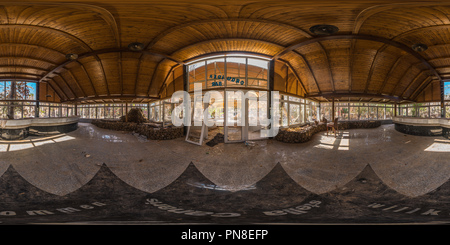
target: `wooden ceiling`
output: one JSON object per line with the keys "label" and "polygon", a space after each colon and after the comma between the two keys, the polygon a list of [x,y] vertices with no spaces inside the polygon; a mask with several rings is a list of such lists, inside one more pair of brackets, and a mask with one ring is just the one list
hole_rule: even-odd
{"label": "wooden ceiling", "polygon": [[[128,100],[134,98],[143,101],[161,97],[161,89],[169,83],[168,78],[172,70],[197,57],[224,52],[261,54],[273,58],[277,62],[287,63],[295,72],[308,97],[323,100],[331,98],[365,98],[377,101],[440,101],[440,81],[450,78],[450,3],[443,2],[367,1],[235,1],[211,1],[203,0],[181,1],[147,1],[143,0],[121,1],[116,0],[70,1],[43,0],[0,3],[0,79],[20,78],[40,81],[51,86],[62,101],[104,101],[110,99]],[[339,31],[333,35],[317,36],[309,31],[310,26],[329,23],[338,27]],[[137,52],[126,48],[132,42],[143,42],[145,49]],[[418,43],[427,44],[428,50],[416,53],[411,47]],[[66,54],[78,54],[78,60],[67,60]]]}

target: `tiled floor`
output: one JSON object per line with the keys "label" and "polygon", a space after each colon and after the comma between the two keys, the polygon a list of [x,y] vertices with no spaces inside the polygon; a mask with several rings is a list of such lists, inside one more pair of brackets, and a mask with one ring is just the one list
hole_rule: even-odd
{"label": "tiled floor", "polygon": [[[450,141],[442,137],[423,137],[407,135],[395,131],[393,125],[386,125],[373,129],[354,129],[341,131],[337,138],[324,132],[316,134],[311,141],[299,144],[289,144],[271,140],[256,141],[254,146],[247,146],[243,143],[196,146],[181,139],[165,141],[148,141],[130,133],[100,129],[88,124],[80,123],[77,130],[67,134],[44,138],[31,138],[21,141],[0,142],[0,196],[4,202],[0,204],[0,208],[17,211],[13,214],[0,220],[4,223],[86,222],[114,221],[203,223],[301,223],[305,222],[326,223],[354,222],[359,223],[386,222],[445,222],[449,221],[447,181],[450,175]],[[54,215],[30,215],[30,210],[43,208]],[[62,215],[69,204],[78,206],[70,217]],[[78,208],[89,204],[92,208]],[[199,215],[185,215],[194,211]]]}

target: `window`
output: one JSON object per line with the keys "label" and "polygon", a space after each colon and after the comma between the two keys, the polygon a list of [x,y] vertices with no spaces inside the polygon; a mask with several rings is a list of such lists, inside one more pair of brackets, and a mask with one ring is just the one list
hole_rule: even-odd
{"label": "window", "polygon": [[444,82],[444,100],[450,100],[450,82]]}
{"label": "window", "polygon": [[13,80],[11,81],[0,81],[0,100],[8,100],[0,105],[0,118],[8,119],[12,119],[31,118],[35,116],[36,104],[35,105],[36,95],[36,82],[19,80]]}
{"label": "window", "polygon": [[[381,120],[392,119],[393,114],[394,110],[394,104],[364,103],[335,103],[335,116],[340,118],[338,120]],[[332,103],[320,103],[321,113],[327,120],[331,120],[331,107]],[[406,113],[407,107],[404,107]],[[398,108],[403,108],[402,106]]]}
{"label": "window", "polygon": [[293,125],[298,124],[300,123],[302,118],[301,119],[301,114],[300,105],[298,104],[289,104],[289,125]]}
{"label": "window", "polygon": [[188,68],[189,91],[193,92],[195,83],[202,83],[202,89],[208,89],[230,87],[234,88],[239,87],[248,87],[268,90],[268,69],[269,63],[267,59],[244,56],[235,56],[224,56],[212,58],[190,64]]}

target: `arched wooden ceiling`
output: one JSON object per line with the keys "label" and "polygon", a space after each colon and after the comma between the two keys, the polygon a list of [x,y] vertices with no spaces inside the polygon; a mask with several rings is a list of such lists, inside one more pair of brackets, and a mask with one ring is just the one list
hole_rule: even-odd
{"label": "arched wooden ceiling", "polygon": [[[159,98],[161,90],[173,69],[192,59],[213,53],[230,52],[242,52],[260,54],[288,64],[295,71],[308,97],[323,99],[330,97],[363,97],[381,99],[414,101],[439,100],[439,81],[450,77],[450,3],[428,2],[356,1],[262,1],[208,1],[204,0],[184,1],[155,1],[137,0],[129,1],[107,0],[66,2],[53,0],[29,1],[17,1],[0,4],[0,79],[20,78],[37,80],[48,83],[63,101],[81,101],[102,99]],[[329,36],[316,36],[308,30],[316,24],[331,24],[339,27],[339,32]],[[128,50],[127,45],[133,42],[142,42],[145,47],[143,51],[137,52]],[[415,52],[410,46],[418,43],[426,44],[429,48],[423,52]],[[66,54],[78,54],[78,60],[66,60]]]}

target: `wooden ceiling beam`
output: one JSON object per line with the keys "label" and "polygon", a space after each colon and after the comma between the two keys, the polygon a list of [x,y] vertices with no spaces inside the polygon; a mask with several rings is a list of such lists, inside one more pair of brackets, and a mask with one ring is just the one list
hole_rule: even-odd
{"label": "wooden ceiling beam", "polygon": [[222,19],[209,19],[193,21],[178,25],[172,27],[160,33],[154,38],[146,45],[145,49],[150,49],[154,45],[161,40],[166,36],[173,32],[181,29],[199,24],[208,23],[215,23],[219,22],[221,23],[229,21],[230,22],[240,22],[238,21],[246,22],[250,22],[267,24],[271,24],[287,28],[293,30],[306,37],[306,38],[310,38],[311,36],[309,33],[295,26],[279,22],[270,20],[259,19],[245,18],[230,18],[226,19],[220,18]]}
{"label": "wooden ceiling beam", "polygon": [[364,91],[364,93],[367,93],[370,85],[370,83],[374,69],[375,69],[375,66],[376,60],[380,52],[380,50],[378,49],[373,59],[372,60],[372,61],[368,75],[367,82],[366,80],[366,85]]}
{"label": "wooden ceiling beam", "polygon": [[410,97],[412,100],[416,100],[417,97],[420,93],[422,91],[433,81],[433,78],[430,76],[427,77],[427,78],[423,80],[421,84],[414,90]]}
{"label": "wooden ceiling beam", "polygon": [[20,65],[0,65],[0,69],[4,68],[8,69],[9,68],[28,69],[37,70],[35,71],[43,72],[47,72],[49,71],[43,68],[34,66]]}
{"label": "wooden ceiling beam", "polygon": [[94,85],[90,76],[82,63],[77,60],[76,59],[76,63],[80,66],[82,70],[85,74],[86,75],[91,86],[94,92],[94,95],[97,96],[98,96],[98,94]]}
{"label": "wooden ceiling beam", "polygon": [[308,94],[308,92],[305,87],[302,81],[298,75],[298,74],[293,68],[291,64],[287,61],[280,58],[279,60],[283,62],[287,65],[288,69],[290,69],[293,73],[296,78],[300,83],[300,84],[305,92],[305,94]]}
{"label": "wooden ceiling beam", "polygon": [[348,34],[346,35],[336,35],[322,36],[309,39],[305,41],[301,41],[286,48],[274,56],[273,59],[277,59],[285,54],[303,46],[322,41],[331,40],[347,39],[351,39],[371,41],[384,43],[389,45],[400,49],[410,54],[414,57],[419,60],[441,81],[441,78],[437,71],[417,52],[411,48],[403,44],[386,38],[374,36],[364,35],[360,35]]}
{"label": "wooden ceiling beam", "polygon": [[41,76],[41,75],[33,73],[17,72],[0,72],[0,75],[12,75],[13,78],[16,75],[20,75],[33,76],[37,77],[38,80]]}
{"label": "wooden ceiling beam", "polygon": [[71,69],[67,69],[66,71],[74,81],[77,87],[79,88],[83,95],[83,97],[86,97],[87,96],[81,85],[80,85],[78,81],[70,70]]}
{"label": "wooden ceiling beam", "polygon": [[[139,53],[158,56],[161,57],[168,59],[176,63],[180,64],[184,64],[185,63],[172,57],[168,55],[153,52],[142,50],[144,51],[132,51],[126,48],[114,48],[110,49],[106,49],[98,50],[82,54],[78,56],[77,60],[80,60],[84,58],[94,56],[97,60],[101,59],[97,55],[109,53],[124,52],[130,52]],[[75,60],[68,60],[60,64],[47,73],[42,79],[43,80],[45,79],[52,74],[56,72],[62,68],[73,62],[75,62]]]}
{"label": "wooden ceiling beam", "polygon": [[331,88],[332,86],[332,91],[335,91],[335,85],[332,70],[329,59],[329,55],[327,51],[320,42],[317,42],[323,53],[324,53],[326,64],[328,68],[330,78]]}
{"label": "wooden ceiling beam", "polygon": [[297,55],[301,58],[303,62],[307,67],[309,72],[313,78],[314,81],[319,93],[321,93],[321,90],[315,75],[309,63],[303,55],[298,52],[294,50],[293,49],[293,53]]}
{"label": "wooden ceiling beam", "polygon": [[77,46],[81,46],[82,47],[86,50],[88,51],[92,51],[92,49],[89,45],[79,38],[71,34],[64,31],[62,31],[58,29],[54,29],[49,27],[43,26],[34,25],[22,24],[10,24],[6,25],[0,25],[0,30],[12,28],[13,29],[26,29],[30,30],[34,32],[38,31],[42,31],[62,36],[76,43]]}
{"label": "wooden ceiling beam", "polygon": [[[65,86],[69,89],[71,93],[74,97],[74,99],[78,97],[72,88],[67,82],[62,75],[58,74],[55,74],[58,75],[52,78],[52,79],[55,83],[57,82],[53,79],[56,77],[59,77],[63,82]],[[60,87],[59,84],[58,87]]]}
{"label": "wooden ceiling beam", "polygon": [[416,83],[417,79],[425,72],[428,72],[428,70],[423,70],[419,72],[415,77],[404,90],[401,94],[400,97],[404,97],[404,94],[410,89],[412,85]]}
{"label": "wooden ceiling beam", "polygon": [[16,56],[0,56],[0,59],[15,60],[30,60],[36,62],[42,62],[48,64],[50,66],[56,66],[57,64],[52,61],[40,59],[34,57]]}
{"label": "wooden ceiling beam", "polygon": [[399,86],[400,86],[402,80],[405,75],[409,73],[409,72],[413,67],[414,66],[409,66],[398,80],[396,84],[390,93],[390,94],[394,96],[394,94]]}
{"label": "wooden ceiling beam", "polygon": [[[62,101],[63,97],[67,99],[67,100],[71,98],[66,94],[64,90],[62,90],[60,86],[52,79],[44,83],[47,83],[53,90],[54,91],[56,92],[61,99]],[[51,84],[54,83],[58,89],[58,90],[54,89],[56,88]],[[61,96],[61,92],[60,94],[61,91],[64,96]],[[58,92],[59,89],[60,92]]]}
{"label": "wooden ceiling beam", "polygon": [[387,82],[391,76],[396,70],[397,67],[401,61],[404,56],[401,56],[397,58],[396,62],[392,65],[390,70],[385,77],[383,82],[382,85],[377,93],[377,94],[381,94],[383,91],[387,83]]}
{"label": "wooden ceiling beam", "polygon": [[50,48],[42,46],[32,44],[20,43],[13,43],[7,42],[9,43],[4,42],[6,43],[0,43],[0,47],[9,47],[16,46],[29,48],[36,49],[42,49],[46,51],[46,52],[50,52],[55,53],[62,57],[66,55],[67,54],[62,53],[62,52],[55,49]]}

